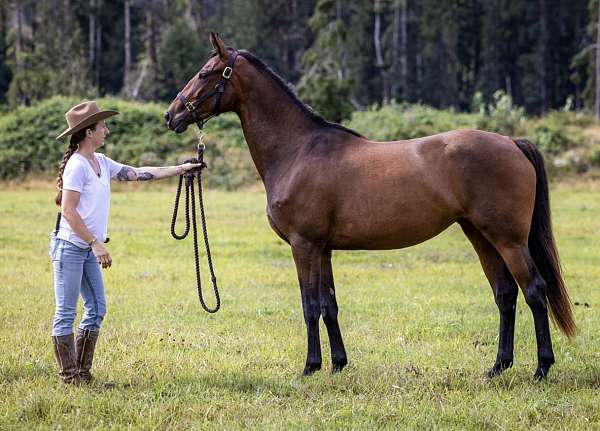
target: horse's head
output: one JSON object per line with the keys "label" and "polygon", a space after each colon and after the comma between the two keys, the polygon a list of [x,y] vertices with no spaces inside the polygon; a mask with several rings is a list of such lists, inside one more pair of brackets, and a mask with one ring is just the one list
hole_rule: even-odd
{"label": "horse's head", "polygon": [[189,125],[195,122],[201,126],[208,118],[231,110],[235,103],[235,94],[231,80],[237,56],[237,52],[225,46],[221,38],[217,34],[210,32],[210,39],[216,53],[202,67],[197,75],[190,80],[171,103],[165,115],[167,126],[178,134],[185,131]]}

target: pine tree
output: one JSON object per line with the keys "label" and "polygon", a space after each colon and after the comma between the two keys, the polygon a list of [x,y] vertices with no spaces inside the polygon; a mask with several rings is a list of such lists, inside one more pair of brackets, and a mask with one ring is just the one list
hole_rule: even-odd
{"label": "pine tree", "polygon": [[[12,4],[12,30],[15,38],[9,38],[9,59],[7,63],[11,70],[12,78],[7,94],[10,105],[27,104],[56,94],[71,95],[85,95],[91,91],[88,65],[80,28],[75,21],[68,3],[21,1]],[[57,22],[62,19],[65,23],[65,28],[45,25],[50,22]]]}
{"label": "pine tree", "polygon": [[319,0],[316,7],[315,12],[309,21],[309,25],[315,36],[315,42],[305,53],[302,58],[303,76],[297,88],[301,98],[327,119],[335,121],[340,121],[344,118],[348,117],[352,110],[349,100],[353,85],[353,80],[349,75],[345,63],[347,38],[348,34],[341,15],[342,4],[341,0]]}

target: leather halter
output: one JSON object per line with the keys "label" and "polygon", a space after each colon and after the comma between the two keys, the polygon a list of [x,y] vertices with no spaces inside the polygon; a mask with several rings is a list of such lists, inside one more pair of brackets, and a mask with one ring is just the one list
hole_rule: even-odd
{"label": "leather halter", "polygon": [[[221,74],[222,78],[219,83],[215,86],[213,90],[194,101],[189,101],[180,91],[177,95],[177,97],[185,107],[200,130],[202,130],[204,124],[210,119],[219,115],[219,110],[221,98],[225,90],[225,87],[231,76],[233,71],[233,67],[239,53],[235,52],[230,58],[225,68]],[[213,97],[216,96],[216,101],[213,111],[207,116],[203,118],[197,118],[196,111],[204,102]]]}

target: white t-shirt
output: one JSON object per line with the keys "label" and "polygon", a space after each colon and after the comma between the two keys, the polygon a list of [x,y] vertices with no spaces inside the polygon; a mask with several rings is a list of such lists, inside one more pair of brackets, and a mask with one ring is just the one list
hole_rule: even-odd
{"label": "white t-shirt", "polygon": [[[79,153],[74,153],[67,162],[63,174],[63,190],[75,191],[80,193],[80,198],[76,209],[86,226],[97,239],[102,242],[106,239],[110,202],[110,180],[125,166],[99,153],[93,153],[99,164],[101,174],[98,178],[89,161]],[[83,248],[89,248],[88,244],[73,231],[65,217],[62,216],[57,238],[63,239]]]}

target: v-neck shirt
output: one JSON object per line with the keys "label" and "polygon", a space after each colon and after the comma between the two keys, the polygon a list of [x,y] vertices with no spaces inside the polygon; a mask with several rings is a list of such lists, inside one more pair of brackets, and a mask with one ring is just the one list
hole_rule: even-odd
{"label": "v-neck shirt", "polygon": [[[89,160],[79,153],[74,153],[67,162],[63,174],[63,190],[75,191],[80,193],[80,198],[76,209],[88,229],[98,240],[103,242],[106,238],[110,205],[110,180],[125,166],[100,153],[93,153],[100,169],[100,177],[94,170]],[[73,231],[65,217],[62,217],[57,237],[63,239],[83,248],[87,248],[88,244]]]}

